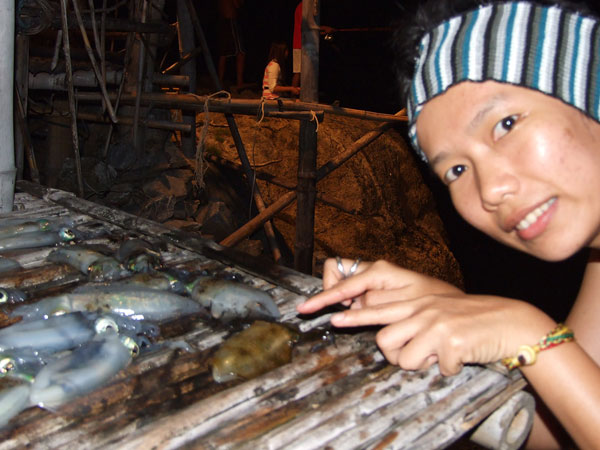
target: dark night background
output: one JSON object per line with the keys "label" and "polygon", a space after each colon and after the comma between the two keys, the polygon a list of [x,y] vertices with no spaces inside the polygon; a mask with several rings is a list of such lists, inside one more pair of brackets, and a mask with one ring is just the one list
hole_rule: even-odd
{"label": "dark night background", "polygon": [[[426,167],[422,167],[423,175],[433,191],[449,236],[451,248],[463,270],[466,287],[469,292],[501,295],[530,301],[545,310],[557,320],[564,319],[577,293],[587,255],[585,250],[562,263],[546,263],[498,244],[465,223],[456,213],[449,200],[445,187],[431,177]],[[389,47],[390,31],[340,31],[333,34],[333,40],[320,40],[320,74],[319,83],[320,101],[324,103],[339,101],[341,106],[395,114],[401,107],[391,66],[393,56]],[[245,74],[245,82],[259,84],[262,79],[270,42],[283,39],[291,47],[293,24],[293,13],[298,0],[246,0],[241,17],[247,51]],[[397,0],[321,0],[321,24],[338,29],[388,27],[402,14],[411,14],[420,2]],[[216,57],[215,24],[217,13],[215,0],[201,0],[196,3],[210,47]],[[594,1],[583,2],[598,13],[600,8]],[[228,78],[233,82],[233,64],[228,69]],[[291,55],[287,65],[288,83],[291,70]]]}

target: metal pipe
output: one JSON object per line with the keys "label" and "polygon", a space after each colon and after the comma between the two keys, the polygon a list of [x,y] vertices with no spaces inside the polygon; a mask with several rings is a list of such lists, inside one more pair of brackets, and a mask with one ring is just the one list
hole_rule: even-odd
{"label": "metal pipe", "polygon": [[0,213],[12,212],[13,204],[16,169],[14,155],[13,95],[14,71],[14,42],[15,0],[0,2],[0,61],[2,61],[2,68],[0,72],[0,117],[3,117],[0,121]]}

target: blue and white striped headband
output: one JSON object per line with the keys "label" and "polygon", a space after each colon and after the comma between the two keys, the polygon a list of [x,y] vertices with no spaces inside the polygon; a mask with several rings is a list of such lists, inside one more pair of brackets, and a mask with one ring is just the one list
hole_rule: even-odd
{"label": "blue and white striped headband", "polygon": [[556,6],[549,7],[521,1],[516,1],[483,6],[442,23],[421,39],[418,59],[408,100],[409,136],[413,145],[423,160],[428,161],[417,141],[416,122],[418,115],[426,102],[462,81],[481,81],[492,80],[535,89],[557,98],[578,109],[600,122],[600,30],[598,19],[566,11]]}

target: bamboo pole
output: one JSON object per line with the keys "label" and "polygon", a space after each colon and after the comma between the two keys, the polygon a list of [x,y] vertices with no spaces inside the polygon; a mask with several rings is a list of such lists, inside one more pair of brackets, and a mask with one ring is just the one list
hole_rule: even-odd
{"label": "bamboo pole", "polygon": [[[222,99],[190,94],[156,93],[145,93],[142,97],[142,104],[151,104],[155,107],[180,108],[193,109],[197,111],[203,111],[206,103],[210,112],[218,112],[228,114],[256,115],[259,108],[264,107],[264,114],[268,117],[272,112],[295,111],[322,111],[327,114],[381,122],[406,123],[408,119],[404,109],[396,114],[388,114],[348,108],[318,103],[306,102],[298,102],[291,100],[270,100],[264,101],[257,99]],[[81,101],[99,101],[99,94],[91,92],[79,92],[77,98]],[[123,103],[132,104],[135,100],[135,96],[126,95],[121,98]],[[110,98],[115,98],[113,93]]]}
{"label": "bamboo pole", "polygon": [[40,183],[39,172],[37,165],[29,131],[26,119],[26,115],[21,95],[20,95],[17,83],[14,84],[15,97],[15,101],[17,108],[17,120],[20,130],[21,130],[22,140],[29,165],[31,178],[35,183]]}
{"label": "bamboo pole", "polygon": [[316,118],[312,120],[304,120],[300,122],[298,167],[297,174],[297,199],[298,203],[296,219],[294,263],[294,268],[302,273],[312,274],[312,264],[314,245],[314,227],[316,184],[317,138],[317,131],[318,123]]}
{"label": "bamboo pole", "polygon": [[[105,102],[107,110],[112,121],[117,123],[116,115],[109,98],[107,89],[98,66],[95,59],[87,33],[83,25],[82,19],[77,2],[77,0],[73,0],[73,6],[81,32],[84,44],[90,60],[92,67],[100,85],[101,92]],[[64,29],[63,32],[67,32]]]}
{"label": "bamboo pole", "polygon": [[[258,229],[265,221],[270,219],[294,201],[297,195],[295,190],[284,195],[263,211],[233,233],[221,241],[220,244],[227,247],[235,245]],[[380,125],[375,129],[365,134],[344,151],[326,163],[317,170],[316,178],[317,182],[339,167],[358,152],[376,139],[394,124],[390,123],[385,123]],[[403,110],[397,113],[397,115],[402,114]]]}
{"label": "bamboo pole", "polygon": [[[139,122],[147,127],[171,131],[179,131],[185,133],[190,133],[190,128],[189,124],[164,120],[153,120],[143,119]],[[79,119],[108,124],[112,123],[111,121],[100,114],[78,112],[77,116]],[[126,125],[131,125],[135,122],[132,117],[124,116],[118,116],[119,123]]]}
{"label": "bamboo pole", "polygon": [[67,0],[61,0],[60,6],[61,8],[61,15],[63,27],[63,49],[65,57],[68,89],[68,97],[71,120],[71,130],[76,170],[79,196],[83,197],[84,193],[83,182],[81,167],[81,163],[79,151],[79,139],[77,127],[76,109],[75,102],[75,95],[72,77],[72,69],[70,53],[70,48],[68,28],[67,17]]}

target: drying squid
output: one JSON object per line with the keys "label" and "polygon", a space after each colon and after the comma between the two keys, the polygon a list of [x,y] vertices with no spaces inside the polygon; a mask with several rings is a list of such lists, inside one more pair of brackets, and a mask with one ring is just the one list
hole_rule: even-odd
{"label": "drying squid", "polygon": [[29,219],[24,219],[4,220],[0,226],[0,239],[11,237],[27,233],[43,231],[55,231],[63,227],[69,228],[73,228],[73,221],[66,219],[53,220],[44,218],[40,219]]}
{"label": "drying squid", "polygon": [[235,281],[206,276],[200,276],[190,286],[191,297],[211,312],[212,316],[217,320],[228,321],[235,319],[270,319],[275,320],[280,318],[280,313],[276,304],[269,294],[259,289]]}
{"label": "drying squid", "polygon": [[0,427],[5,426],[9,420],[18,414],[23,410],[30,406],[29,400],[31,388],[31,384],[23,384],[0,391]]}
{"label": "drying squid", "polygon": [[56,408],[77,397],[92,391],[101,386],[129,364],[133,353],[139,351],[127,336],[121,336],[112,332],[107,332],[99,335],[93,340],[83,344],[69,354],[53,361],[44,367],[37,375],[31,387],[30,397],[30,404],[46,408]]}
{"label": "drying squid", "polygon": [[26,298],[26,294],[22,291],[18,289],[14,288],[0,288],[0,304],[12,303],[11,304],[23,302]]}
{"label": "drying squid", "polygon": [[50,317],[46,320],[22,321],[0,330],[0,351],[12,350],[31,347],[39,351],[55,352],[73,348],[93,338],[96,333],[92,321],[88,320],[81,312]]}
{"label": "drying squid", "polygon": [[12,259],[0,256],[0,274],[7,272],[9,272],[22,269],[21,265],[16,261]]}
{"label": "drying squid", "polygon": [[31,383],[37,374],[51,358],[51,354],[45,355],[32,348],[21,348],[10,351],[0,353],[0,377],[7,377],[22,380]]}
{"label": "drying squid", "polygon": [[251,326],[227,339],[216,352],[212,359],[212,373],[214,381],[221,383],[236,379],[250,379],[274,369],[291,361],[293,344],[298,340],[298,334],[283,325],[261,321],[256,321]]}
{"label": "drying squid", "polygon": [[146,273],[155,271],[161,269],[163,265],[160,252],[153,249],[149,243],[141,239],[136,238],[124,241],[120,246],[116,253],[115,257],[130,271],[140,273]]}
{"label": "drying squid", "polygon": [[41,231],[28,232],[7,237],[0,238],[0,252],[3,252],[18,249],[35,248],[54,245],[61,242],[72,242],[76,237],[75,232],[70,228],[66,227],[62,227],[57,230]]}
{"label": "drying squid", "polygon": [[105,281],[118,280],[131,274],[125,269],[116,259],[88,249],[74,246],[75,247],[65,247],[54,250],[48,255],[47,260],[52,262],[65,263],[77,269],[88,276],[91,281]]}
{"label": "drying squid", "polygon": [[33,304],[19,306],[12,311],[11,316],[15,317],[20,316],[25,320],[31,320],[76,311],[110,312],[137,320],[162,321],[182,316],[202,312],[202,308],[193,300],[173,293],[134,286],[121,286],[101,285],[99,286],[83,286],[70,293],[66,293],[58,296],[45,298]]}
{"label": "drying squid", "polygon": [[180,294],[184,294],[187,292],[184,283],[175,276],[167,272],[161,271],[160,272],[146,273],[137,273],[129,277],[112,284],[114,286],[118,285],[127,286],[137,286],[160,290],[169,291]]}

